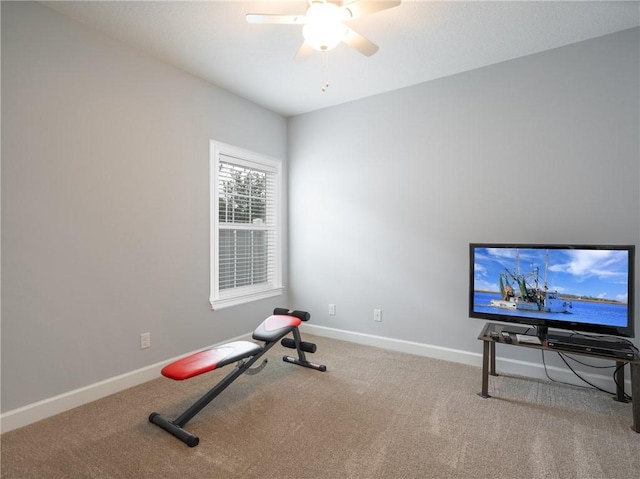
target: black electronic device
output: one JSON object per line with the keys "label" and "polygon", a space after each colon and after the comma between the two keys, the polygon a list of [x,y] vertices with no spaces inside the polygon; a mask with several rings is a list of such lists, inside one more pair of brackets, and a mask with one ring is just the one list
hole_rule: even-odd
{"label": "black electronic device", "polygon": [[502,331],[502,333],[501,333],[505,342],[511,344],[513,341],[508,331]]}
{"label": "black electronic device", "polygon": [[561,332],[556,333],[549,333],[547,336],[547,346],[552,349],[583,353],[589,353],[614,358],[635,360],[637,356],[637,352],[633,348],[628,342],[619,340],[614,338],[601,338],[591,337]]}
{"label": "black electronic device", "polygon": [[627,337],[634,337],[634,245],[582,245],[473,243],[470,246],[469,289],[469,316],[475,318],[534,326],[540,339],[544,339],[549,328]]}

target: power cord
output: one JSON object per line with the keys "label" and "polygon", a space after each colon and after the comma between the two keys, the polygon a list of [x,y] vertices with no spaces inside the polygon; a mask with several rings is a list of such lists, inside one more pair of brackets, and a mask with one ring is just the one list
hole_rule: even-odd
{"label": "power cord", "polygon": [[[616,396],[616,393],[613,393],[597,386],[588,381],[575,371],[567,361],[567,358],[586,366],[599,369],[604,369],[615,368],[613,375],[613,380],[617,387],[620,387],[616,379],[616,374],[621,367],[624,367],[624,363],[617,367],[615,366],[597,366],[582,362],[573,357],[560,352],[556,352],[566,365],[574,374],[577,377],[592,388],[611,395]],[[544,350],[541,350],[543,363],[546,377],[551,381],[556,383],[578,387],[586,389],[590,387],[578,385],[556,380],[549,375],[546,364]],[[624,398],[630,401],[633,398],[624,391]]]}

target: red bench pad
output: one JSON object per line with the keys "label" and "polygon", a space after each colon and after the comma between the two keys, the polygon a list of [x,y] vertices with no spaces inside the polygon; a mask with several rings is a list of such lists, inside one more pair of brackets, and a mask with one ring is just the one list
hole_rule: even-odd
{"label": "red bench pad", "polygon": [[252,342],[246,341],[235,341],[218,346],[214,348],[196,353],[172,363],[164,367],[161,372],[163,376],[176,380],[181,380],[188,379],[242,359],[248,357],[253,356],[262,350],[261,346]]}
{"label": "red bench pad", "polygon": [[267,318],[257,327],[252,336],[256,340],[268,342],[276,341],[284,336],[301,324],[301,320],[297,317],[286,315],[272,315]]}

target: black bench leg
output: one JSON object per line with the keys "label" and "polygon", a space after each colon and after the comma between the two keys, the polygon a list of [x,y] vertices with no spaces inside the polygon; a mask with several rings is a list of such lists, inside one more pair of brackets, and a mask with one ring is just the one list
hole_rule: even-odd
{"label": "black bench leg", "polygon": [[317,370],[323,372],[327,370],[325,365],[316,364],[309,361],[306,358],[305,352],[302,347],[302,342],[300,333],[298,328],[294,328],[292,331],[294,337],[295,347],[298,353],[298,358],[286,355],[283,357],[283,361],[298,365]]}
{"label": "black bench leg", "polygon": [[185,430],[183,428],[189,421],[222,392],[236,379],[241,375],[263,354],[265,350],[261,353],[244,362],[238,366],[176,419],[172,422],[154,411],[149,417],[149,421],[168,432],[186,444],[190,447],[198,446],[199,438]]}

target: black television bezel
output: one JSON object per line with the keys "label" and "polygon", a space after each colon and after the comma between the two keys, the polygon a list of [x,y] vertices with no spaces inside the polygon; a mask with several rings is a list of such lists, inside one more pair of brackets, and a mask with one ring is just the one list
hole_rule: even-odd
{"label": "black television bezel", "polygon": [[[608,245],[586,244],[499,243],[469,243],[469,318],[481,319],[506,323],[513,323],[536,327],[539,333],[544,332],[549,328],[612,336],[618,336],[628,338],[635,338],[635,245]],[[474,251],[478,248],[546,249],[564,249],[619,250],[628,251],[629,255],[628,290],[628,306],[627,327],[614,327],[590,323],[579,323],[568,320],[560,320],[538,319],[526,316],[508,315],[497,313],[478,312],[474,311],[474,286],[475,282]]]}

